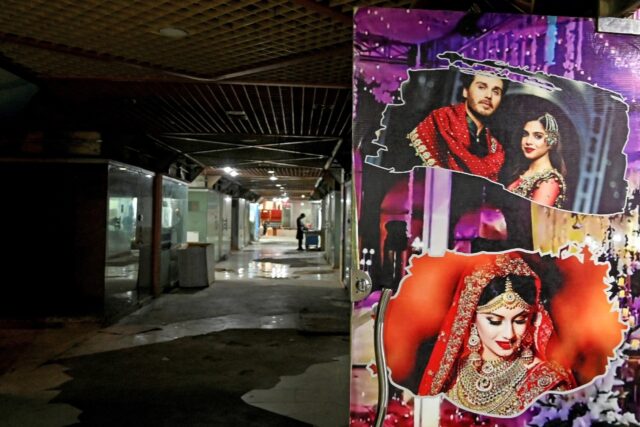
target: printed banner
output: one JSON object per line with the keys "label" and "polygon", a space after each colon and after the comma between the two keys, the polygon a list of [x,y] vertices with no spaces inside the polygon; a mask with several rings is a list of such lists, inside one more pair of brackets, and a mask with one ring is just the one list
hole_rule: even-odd
{"label": "printed banner", "polygon": [[[636,377],[640,376],[640,310],[639,137],[640,40],[633,36],[597,33],[593,19],[484,13],[476,19],[459,12],[366,8],[355,13],[354,54],[354,171],[359,268],[372,279],[373,292],[352,307],[352,337],[351,426],[372,426],[384,406],[384,426],[539,426],[637,425],[640,411]],[[376,362],[374,338],[378,304],[382,289],[391,289],[394,295],[385,307],[381,338],[384,366]],[[379,380],[389,387],[389,399],[380,403]]]}

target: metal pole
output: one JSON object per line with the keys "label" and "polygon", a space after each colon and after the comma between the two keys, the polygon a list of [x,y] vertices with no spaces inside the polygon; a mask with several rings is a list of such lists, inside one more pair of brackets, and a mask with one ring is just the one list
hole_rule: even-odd
{"label": "metal pole", "polygon": [[382,427],[386,414],[388,403],[389,386],[387,379],[387,368],[383,345],[383,334],[384,318],[388,303],[391,297],[392,289],[384,288],[382,292],[377,311],[375,325],[375,332],[374,341],[377,370],[378,384],[378,404],[375,422],[375,427]]}

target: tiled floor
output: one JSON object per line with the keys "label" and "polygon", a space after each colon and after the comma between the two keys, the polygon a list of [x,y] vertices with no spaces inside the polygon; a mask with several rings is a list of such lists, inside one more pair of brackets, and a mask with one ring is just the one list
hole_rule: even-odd
{"label": "tiled floor", "polygon": [[[67,322],[54,328],[24,329],[0,329],[0,347],[11,350],[4,353],[5,373],[0,379],[0,425],[47,426],[109,424],[110,415],[105,406],[134,401],[126,422],[151,421],[147,408],[157,408],[139,395],[172,396],[181,392],[203,394],[201,401],[194,398],[193,409],[183,402],[172,411],[170,402],[165,405],[161,425],[183,425],[188,422],[209,425],[289,425],[346,426],[348,422],[349,390],[349,302],[347,293],[337,279],[337,272],[326,265],[320,252],[296,252],[296,240],[268,236],[216,265],[216,282],[201,291],[178,291],[164,295],[110,327],[102,328],[91,322]],[[237,409],[228,418],[206,394],[228,396]],[[165,383],[153,377],[156,373],[167,375]],[[249,334],[232,331],[256,331],[254,341]],[[204,371],[210,382],[199,384]],[[274,376],[273,381],[263,382],[264,377]],[[279,332],[269,339],[269,330]],[[163,365],[154,366],[156,356]],[[225,360],[223,355],[232,355],[233,360]],[[239,377],[228,378],[233,370]],[[109,369],[119,369],[109,375]]]}

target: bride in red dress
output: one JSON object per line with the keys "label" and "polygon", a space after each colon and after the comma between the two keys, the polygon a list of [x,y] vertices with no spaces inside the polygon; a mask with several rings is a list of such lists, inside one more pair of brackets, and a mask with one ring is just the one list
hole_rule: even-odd
{"label": "bride in red dress", "polygon": [[521,140],[521,150],[523,155],[522,166],[518,168],[513,181],[508,185],[507,189],[517,194],[544,205],[553,207],[562,208],[566,195],[566,186],[564,178],[566,170],[564,161],[562,157],[560,135],[557,122],[551,114],[546,113],[525,123]]}
{"label": "bride in red dress", "polygon": [[394,384],[418,396],[443,396],[457,407],[478,414],[505,418],[520,415],[545,393],[569,391],[584,386],[607,372],[618,348],[622,345],[628,326],[620,319],[620,310],[613,305],[608,296],[609,265],[596,262],[585,252],[583,257],[558,258],[519,251],[510,251],[498,254],[480,253],[469,256],[448,251],[442,256],[434,257],[427,254],[413,257],[397,292],[389,302],[384,319],[383,344],[389,379]]}
{"label": "bride in red dress", "polygon": [[497,257],[495,263],[480,265],[464,278],[456,290],[453,305],[445,317],[444,322],[419,386],[419,395],[433,395],[444,392],[448,399],[460,407],[478,413],[501,416],[513,416],[523,411],[545,392],[569,390],[576,387],[572,374],[558,363],[546,361],[546,346],[553,332],[553,325],[549,315],[540,302],[540,279],[520,257],[503,255]]}

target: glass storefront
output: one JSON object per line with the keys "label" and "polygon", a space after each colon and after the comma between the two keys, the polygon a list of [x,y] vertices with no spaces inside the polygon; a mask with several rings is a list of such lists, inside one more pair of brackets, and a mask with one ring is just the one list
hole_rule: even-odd
{"label": "glass storefront", "polygon": [[110,163],[108,168],[106,257],[105,262],[105,312],[108,316],[123,312],[134,305],[142,298],[151,294],[151,242],[153,173],[125,165]]}
{"label": "glass storefront", "polygon": [[168,177],[163,177],[162,190],[161,231],[160,273],[160,283],[162,288],[166,290],[177,285],[179,279],[178,274],[178,250],[183,244],[187,242],[187,225],[185,216],[188,211],[188,185],[182,182]]}

